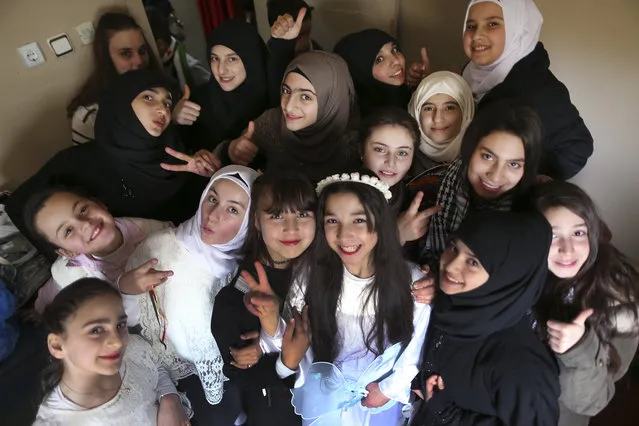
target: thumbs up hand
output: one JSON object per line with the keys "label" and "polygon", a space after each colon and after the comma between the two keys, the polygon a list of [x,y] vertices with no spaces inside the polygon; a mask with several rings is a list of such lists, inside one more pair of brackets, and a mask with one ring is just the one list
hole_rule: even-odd
{"label": "thumbs up hand", "polygon": [[184,96],[179,100],[172,113],[172,122],[182,125],[192,125],[198,118],[200,114],[201,106],[189,100],[190,96],[190,89],[188,85],[185,85]]}
{"label": "thumbs up hand", "polygon": [[254,122],[252,121],[248,123],[248,127],[244,134],[230,143],[228,150],[229,157],[233,163],[246,166],[252,162],[258,151],[258,147],[254,144],[253,139],[255,128]]}
{"label": "thumbs up hand", "polygon": [[416,87],[421,81],[424,78],[430,73],[430,61],[425,47],[422,47],[420,53],[421,58],[421,62],[416,62],[411,65],[408,72],[407,77],[407,84],[412,87]]}
{"label": "thumbs up hand", "polygon": [[304,18],[308,9],[302,8],[299,12],[297,18],[294,20],[290,14],[280,15],[271,28],[271,36],[274,38],[290,40],[296,39],[300,33]]}
{"label": "thumbs up hand", "polygon": [[550,346],[553,351],[558,354],[562,354],[568,351],[576,345],[581,339],[585,333],[586,329],[585,324],[586,320],[594,313],[593,309],[586,309],[577,315],[571,323],[563,323],[551,320],[547,322],[547,326]]}

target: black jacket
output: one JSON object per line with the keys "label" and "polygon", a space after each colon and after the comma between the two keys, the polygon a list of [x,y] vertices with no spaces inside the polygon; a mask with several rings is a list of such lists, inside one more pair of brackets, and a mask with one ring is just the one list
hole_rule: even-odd
{"label": "black jacket", "polygon": [[539,172],[553,178],[565,180],[574,176],[582,169],[593,152],[593,138],[576,108],[571,102],[568,90],[564,84],[557,79],[549,69],[550,63],[549,56],[542,43],[538,43],[533,52],[515,64],[503,82],[496,86],[482,98],[478,106],[479,109],[496,100],[506,98],[519,98],[534,108],[540,116],[544,126],[544,154]]}

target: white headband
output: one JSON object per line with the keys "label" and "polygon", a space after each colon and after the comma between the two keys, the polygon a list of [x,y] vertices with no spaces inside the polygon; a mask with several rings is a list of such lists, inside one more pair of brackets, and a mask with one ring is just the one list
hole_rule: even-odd
{"label": "white headband", "polygon": [[354,182],[368,185],[378,190],[382,193],[386,200],[390,200],[392,196],[389,185],[385,183],[378,178],[367,175],[361,175],[356,172],[348,174],[346,173],[332,175],[322,180],[317,184],[316,189],[317,194],[319,195],[325,187],[331,184],[339,182]]}

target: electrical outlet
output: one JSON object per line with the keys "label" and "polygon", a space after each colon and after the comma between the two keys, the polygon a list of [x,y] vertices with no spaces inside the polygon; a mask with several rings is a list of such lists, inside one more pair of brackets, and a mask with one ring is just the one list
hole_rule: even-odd
{"label": "electrical outlet", "polygon": [[18,53],[21,57],[26,67],[34,67],[39,65],[45,62],[45,58],[37,43],[33,42],[26,45],[17,48]]}
{"label": "electrical outlet", "polygon": [[88,21],[81,24],[76,27],[76,31],[82,43],[86,45],[93,43],[94,34],[94,30],[93,23]]}

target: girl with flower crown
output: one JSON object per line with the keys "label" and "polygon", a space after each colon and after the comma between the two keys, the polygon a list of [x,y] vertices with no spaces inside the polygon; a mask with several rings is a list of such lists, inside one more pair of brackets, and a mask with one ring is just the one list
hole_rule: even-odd
{"label": "girl with flower crown", "polygon": [[[369,172],[330,176],[318,184],[319,200],[317,217],[317,235],[311,249],[309,263],[294,282],[284,308],[284,317],[290,305],[294,318],[287,324],[280,318],[278,309],[259,306],[263,345],[271,351],[282,351],[275,367],[281,378],[297,375],[292,403],[306,424],[319,418],[319,424],[392,425],[402,422],[402,407],[409,402],[411,381],[417,372],[421,349],[430,315],[430,305],[415,303],[411,297],[411,284],[422,276],[419,269],[403,260],[396,220],[387,202],[391,195],[387,185]],[[256,293],[272,293],[266,276],[262,273],[259,284],[247,277]]]}

